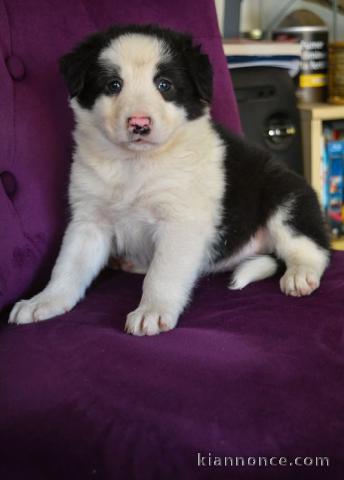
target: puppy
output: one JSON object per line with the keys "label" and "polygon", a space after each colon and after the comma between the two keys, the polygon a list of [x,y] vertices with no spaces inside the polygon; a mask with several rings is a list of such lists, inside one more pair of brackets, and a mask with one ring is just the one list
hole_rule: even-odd
{"label": "puppy", "polygon": [[141,300],[137,308],[126,317],[125,331],[135,335],[153,335],[174,328],[198,277],[209,272],[234,270],[229,288],[240,289],[252,282],[273,275],[277,270],[277,258],[284,262],[286,269],[280,281],[281,292],[296,297],[308,295],[316,289],[329,260],[328,240],[321,211],[315,193],[302,178],[269,159],[269,155],[231,134],[211,120],[209,111],[212,95],[212,69],[207,57],[189,36],[153,26],[114,27],[105,32],[92,35],[61,59],[61,71],[65,78],[76,123],[74,137],[76,145],[69,186],[71,217],[50,281],[43,291],[31,299],[17,303],[10,314],[10,322],[20,324],[43,320],[65,313],[74,307],[111,255],[125,259],[135,271],[146,272]]}

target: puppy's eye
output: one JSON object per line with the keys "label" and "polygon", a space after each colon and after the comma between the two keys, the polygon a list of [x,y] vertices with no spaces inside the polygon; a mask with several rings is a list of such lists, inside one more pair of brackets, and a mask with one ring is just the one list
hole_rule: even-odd
{"label": "puppy's eye", "polygon": [[107,88],[108,92],[111,94],[119,94],[122,88],[122,83],[119,79],[115,79],[108,83]]}
{"label": "puppy's eye", "polygon": [[169,80],[161,78],[156,81],[156,83],[157,89],[162,93],[164,93],[168,91],[172,88],[172,84]]}

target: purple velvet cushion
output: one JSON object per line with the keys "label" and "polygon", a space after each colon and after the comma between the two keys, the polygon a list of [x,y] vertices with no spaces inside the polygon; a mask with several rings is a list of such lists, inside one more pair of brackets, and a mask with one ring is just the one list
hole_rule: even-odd
{"label": "purple velvet cushion", "polygon": [[[122,333],[126,313],[135,307],[139,299],[142,276],[115,272],[105,272],[78,306],[65,316],[34,325],[5,327],[1,333],[0,348],[0,478],[7,480],[83,480],[88,479],[187,480],[200,478],[217,479],[342,479],[344,474],[343,289],[344,254],[337,252],[319,290],[309,297],[295,298],[281,295],[277,277],[256,283],[239,292],[227,290],[228,274],[205,277],[196,289],[192,303],[183,316],[177,329],[156,337],[133,337]],[[330,456],[330,467],[280,467],[240,469],[197,468],[197,453],[230,456],[285,456],[291,461],[297,456]]]}
{"label": "purple velvet cushion", "polygon": [[81,0],[68,1],[54,0],[14,0],[8,1],[0,0],[0,174],[12,175],[16,183],[16,190],[10,197],[6,195],[6,186],[0,183],[0,224],[5,227],[0,234],[0,308],[31,290],[37,289],[45,283],[57,253],[67,215],[66,195],[72,146],[72,117],[68,107],[67,90],[58,71],[58,58],[69,50],[86,35],[115,23],[154,23],[192,33],[210,56],[215,71],[213,112],[215,117],[236,132],[240,129],[236,106],[223,52],[213,2],[206,0],[198,0],[196,9],[194,0],[155,1],[135,0],[128,2]]}

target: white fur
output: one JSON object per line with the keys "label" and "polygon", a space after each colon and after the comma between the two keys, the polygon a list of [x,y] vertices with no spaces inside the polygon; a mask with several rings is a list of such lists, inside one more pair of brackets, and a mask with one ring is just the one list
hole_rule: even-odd
{"label": "white fur", "polygon": [[[142,297],[137,309],[128,315],[125,328],[127,332],[137,335],[151,335],[174,328],[179,316],[186,304],[197,277],[203,272],[230,269],[252,255],[268,253],[274,250],[286,261],[288,269],[281,282],[282,289],[289,294],[308,293],[318,282],[326,264],[325,254],[306,237],[294,237],[283,222],[285,211],[277,212],[238,254],[213,266],[211,245],[215,239],[222,212],[221,202],[225,187],[225,182],[222,164],[225,148],[210,125],[208,113],[194,121],[187,121],[184,109],[164,100],[152,82],[158,64],[170,54],[161,42],[148,36],[130,34],[116,40],[104,51],[101,58],[105,68],[116,65],[124,79],[123,91],[118,97],[100,96],[91,110],[81,108],[75,99],[70,102],[77,120],[74,135],[76,146],[71,174],[69,193],[72,217],[64,237],[61,250],[47,287],[32,299],[18,302],[11,312],[10,322],[20,324],[50,318],[70,310],[84,295],[87,288],[112,254],[126,258],[135,265],[136,270],[148,271],[144,280]],[[238,288],[274,272],[271,262],[264,257],[258,257],[243,264],[233,275],[234,287]],[[127,119],[136,114],[148,116],[152,119],[152,131],[143,144],[137,144],[128,136]]]}
{"label": "white fur", "polygon": [[230,284],[229,288],[233,290],[241,289],[248,285],[249,283],[267,278],[275,274],[277,270],[277,264],[276,260],[272,257],[267,255],[261,255],[246,259],[236,268],[232,276],[231,284]]}
{"label": "white fur", "polygon": [[236,267],[241,264],[242,261],[263,253],[273,253],[273,245],[271,244],[271,240],[269,236],[266,228],[260,228],[250,240],[237,252],[233,255],[211,265],[209,270],[212,272],[217,272],[233,270]]}
{"label": "white fur", "polygon": [[321,277],[328,264],[329,259],[328,252],[315,244],[312,240],[304,235],[296,234],[287,223],[291,210],[292,202],[289,201],[286,205],[281,206],[270,218],[265,229],[259,230],[249,243],[236,255],[227,259],[227,265],[232,268],[239,264],[232,276],[230,289],[240,289],[252,282],[266,278],[276,273],[278,265],[274,259],[266,255],[258,254],[274,253],[286,263],[287,269],[280,281],[281,290],[286,294],[297,297],[311,294],[319,286]]}
{"label": "white fur", "polygon": [[276,254],[285,261],[287,268],[285,273],[280,281],[281,290],[286,294],[298,297],[311,294],[319,285],[321,277],[328,264],[329,260],[328,252],[318,246],[309,238],[303,235],[295,235],[290,226],[286,222],[289,214],[291,204],[281,207],[270,219],[267,225],[274,247]]}

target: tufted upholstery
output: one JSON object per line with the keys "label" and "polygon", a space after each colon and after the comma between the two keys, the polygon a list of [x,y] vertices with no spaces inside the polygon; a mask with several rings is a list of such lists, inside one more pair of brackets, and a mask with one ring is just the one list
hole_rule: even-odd
{"label": "tufted upholstery", "polygon": [[[320,289],[309,298],[295,299],[281,295],[276,278],[253,284],[242,291],[228,292],[228,274],[205,277],[196,289],[194,301],[182,317],[177,330],[154,338],[137,338],[123,334],[124,317],[139,301],[142,276],[116,272],[104,272],[90,289],[86,299],[65,316],[34,325],[7,326],[7,308],[17,297],[34,292],[46,282],[58,248],[67,217],[66,192],[72,145],[71,139],[72,117],[67,105],[67,91],[57,70],[57,58],[86,34],[113,23],[154,22],[180,30],[191,31],[210,55],[215,67],[214,116],[235,131],[239,130],[238,116],[220,42],[213,2],[209,0],[72,0],[0,0],[0,307],[3,321],[0,333],[0,480],[101,480],[286,479],[342,479],[344,475],[343,292],[344,256],[337,253]],[[330,468],[299,467],[241,468],[197,467],[197,453],[227,456],[285,456],[291,460],[296,456],[330,456]]]}

